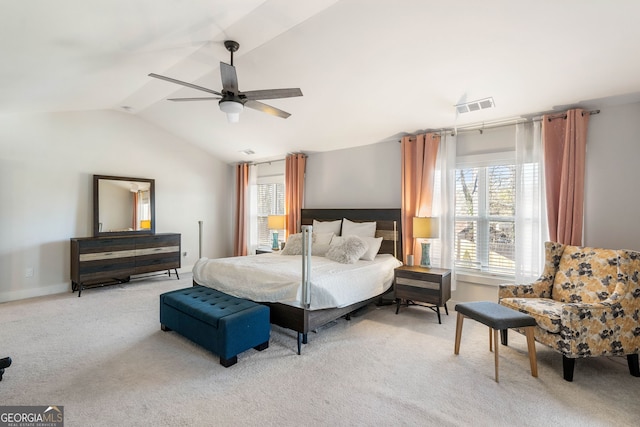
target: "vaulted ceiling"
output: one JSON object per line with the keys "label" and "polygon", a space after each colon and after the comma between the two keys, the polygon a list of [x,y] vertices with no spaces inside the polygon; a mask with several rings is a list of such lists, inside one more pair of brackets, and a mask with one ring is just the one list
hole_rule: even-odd
{"label": "vaulted ceiling", "polygon": [[[592,108],[640,100],[640,58],[638,54],[640,2],[633,0],[598,1],[560,0],[436,0],[65,0],[0,0],[0,114],[112,109],[139,117],[207,150],[225,162],[271,159],[292,151],[312,152],[339,149],[388,140],[406,132],[492,121],[577,105]],[[229,124],[215,101],[173,103],[166,98],[208,96],[206,93],[149,77],[152,72],[221,91],[220,64],[231,59],[222,42],[231,39],[241,44],[234,57],[240,90],[300,87],[304,97],[263,101],[292,114],[287,120],[246,108],[237,124]],[[463,114],[457,114],[455,104],[493,96],[495,108]],[[256,152],[252,156],[241,153],[247,148]]]}

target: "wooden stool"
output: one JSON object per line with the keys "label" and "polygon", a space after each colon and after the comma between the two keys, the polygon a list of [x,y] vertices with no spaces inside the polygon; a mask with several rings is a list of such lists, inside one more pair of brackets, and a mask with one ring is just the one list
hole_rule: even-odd
{"label": "wooden stool", "polygon": [[495,347],[494,355],[495,359],[495,381],[499,383],[499,364],[498,335],[499,331],[511,328],[524,328],[526,336],[532,376],[537,378],[537,365],[534,336],[534,329],[536,322],[534,318],[524,313],[519,312],[493,302],[480,301],[480,302],[461,303],[456,305],[455,309],[458,313],[457,318],[454,354],[459,355],[460,342],[464,317],[467,317],[489,326],[489,346],[490,352]]}

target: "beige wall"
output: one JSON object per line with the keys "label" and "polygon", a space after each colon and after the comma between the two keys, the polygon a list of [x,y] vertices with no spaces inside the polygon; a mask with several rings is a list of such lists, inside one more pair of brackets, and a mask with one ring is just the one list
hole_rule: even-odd
{"label": "beige wall", "polygon": [[[601,113],[591,117],[588,132],[585,201],[584,245],[640,250],[640,228],[637,224],[637,214],[640,210],[640,198],[638,194],[640,147],[640,103],[600,107]],[[400,207],[400,143],[388,142],[349,149],[309,154],[306,183],[306,208],[357,207]],[[498,150],[509,148],[508,140],[516,134],[511,128],[500,128],[502,130],[464,133],[459,136],[459,151],[463,154],[481,154],[490,150],[493,139]],[[497,300],[497,287],[490,285],[458,281],[457,290],[452,294],[455,301]]]}
{"label": "beige wall", "polygon": [[231,255],[230,212],[229,171],[230,167],[208,154],[129,114],[115,111],[93,111],[43,114],[0,115],[0,302],[69,291],[70,238],[90,236],[92,232],[92,175],[97,174],[149,178],[156,179],[156,232],[174,232],[182,234],[183,270],[190,270],[198,256],[198,220],[204,221],[205,236],[202,255],[213,257]]}

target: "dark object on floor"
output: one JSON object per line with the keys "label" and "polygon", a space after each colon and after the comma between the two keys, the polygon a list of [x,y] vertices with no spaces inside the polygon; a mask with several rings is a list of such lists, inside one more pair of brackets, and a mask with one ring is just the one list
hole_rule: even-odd
{"label": "dark object on floor", "polygon": [[2,381],[2,378],[5,371],[5,368],[7,368],[11,365],[12,361],[10,357],[6,357],[1,359],[0,360],[0,381]]}
{"label": "dark object on floor", "polygon": [[169,292],[160,295],[160,321],[162,331],[168,331],[173,330],[218,355],[223,366],[228,367],[236,363],[238,354],[252,348],[261,351],[268,348],[270,335],[270,312],[269,307],[247,300],[237,298],[216,290],[201,286],[196,286]]}

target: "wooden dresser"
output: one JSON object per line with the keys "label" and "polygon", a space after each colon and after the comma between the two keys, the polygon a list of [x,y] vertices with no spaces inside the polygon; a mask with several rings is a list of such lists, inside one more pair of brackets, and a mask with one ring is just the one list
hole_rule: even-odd
{"label": "wooden dresser", "polygon": [[181,265],[181,235],[173,233],[131,236],[71,238],[71,274],[72,290],[80,296],[83,289],[91,286],[122,283],[128,282],[132,275],[142,274],[165,270],[170,274],[170,270],[174,270],[177,277],[177,270]]}

